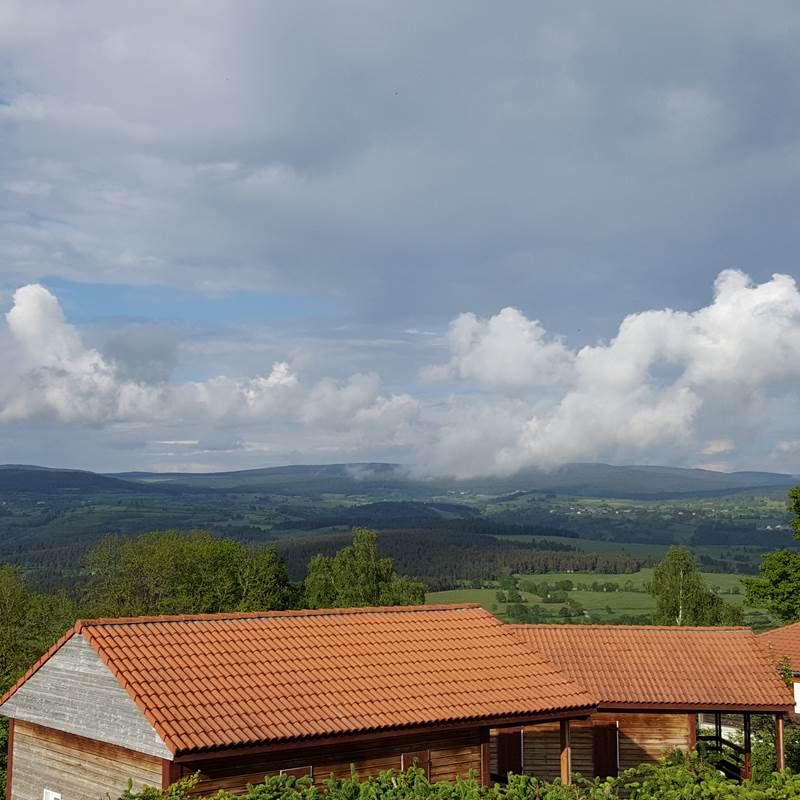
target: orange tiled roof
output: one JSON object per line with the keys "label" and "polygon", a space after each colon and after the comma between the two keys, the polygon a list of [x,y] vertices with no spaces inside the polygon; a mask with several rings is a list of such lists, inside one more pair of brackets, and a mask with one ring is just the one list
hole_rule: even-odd
{"label": "orange tiled roof", "polygon": [[520,637],[597,695],[600,707],[632,706],[701,710],[738,710],[789,711],[794,703],[790,692],[765,654],[762,645],[749,628],[586,625],[519,625],[514,627]]}
{"label": "orange tiled roof", "polygon": [[[513,716],[523,718],[595,707],[594,699],[549,661],[521,641],[512,631],[476,605],[278,612],[79,621],[74,631],[87,639],[174,753],[372,731],[382,729]],[[33,674],[55,648],[28,673]]]}
{"label": "orange tiled roof", "polygon": [[800,622],[759,634],[759,640],[766,644],[771,658],[777,662],[787,657],[794,672],[800,674]]}

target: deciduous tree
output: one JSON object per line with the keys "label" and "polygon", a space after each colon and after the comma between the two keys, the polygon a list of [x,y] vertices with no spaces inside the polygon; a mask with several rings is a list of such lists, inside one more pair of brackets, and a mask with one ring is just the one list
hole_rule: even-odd
{"label": "deciduous tree", "polygon": [[283,563],[272,548],[248,548],[233,540],[218,538],[203,532],[164,531],[147,533],[133,538],[107,537],[87,555],[86,564],[89,575],[84,599],[89,614],[115,616],[269,610],[293,607],[298,599]]}
{"label": "deciduous tree", "polygon": [[420,582],[398,575],[390,558],[378,558],[377,545],[377,534],[373,531],[357,528],[353,532],[353,543],[341,549],[332,557],[318,555],[311,559],[305,583],[305,603],[310,608],[341,607],[418,604],[424,602],[425,586]]}
{"label": "deciduous tree", "polygon": [[741,609],[727,604],[711,590],[707,588],[692,556],[685,547],[672,547],[668,551],[663,561],[655,567],[653,578],[649,586],[650,591],[656,599],[655,623],[662,625],[713,625],[742,624],[743,618]]}

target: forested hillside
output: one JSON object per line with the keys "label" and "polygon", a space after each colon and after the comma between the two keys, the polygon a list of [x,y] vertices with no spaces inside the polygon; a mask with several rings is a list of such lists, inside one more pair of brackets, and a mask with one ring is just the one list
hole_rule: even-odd
{"label": "forested hillside", "polygon": [[[150,530],[203,529],[247,543],[276,543],[294,577],[300,579],[310,552],[331,552],[355,525],[381,530],[383,546],[406,573],[424,580],[433,589],[454,588],[460,581],[496,579],[506,574],[595,570],[611,573],[632,572],[657,560],[671,543],[689,544],[706,570],[753,574],[764,551],[797,544],[791,535],[783,485],[789,476],[757,473],[727,474],[698,470],[575,464],[550,472],[528,470],[512,477],[467,481],[424,480],[391,463],[303,466],[202,475],[134,473],[110,476],[78,471],[14,466],[0,467],[0,560],[23,566],[33,586],[51,591],[60,588],[79,572],[83,554],[109,532],[129,536]],[[646,495],[661,499],[630,499]]]}

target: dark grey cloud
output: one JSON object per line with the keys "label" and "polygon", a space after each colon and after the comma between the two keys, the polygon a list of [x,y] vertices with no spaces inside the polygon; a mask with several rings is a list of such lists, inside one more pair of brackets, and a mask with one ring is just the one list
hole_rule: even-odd
{"label": "dark grey cloud", "polygon": [[[466,391],[460,384],[434,389],[417,381],[419,368],[448,361],[445,326],[463,311],[488,319],[510,304],[574,348],[614,336],[624,315],[650,308],[699,309],[712,302],[711,284],[722,269],[740,267],[761,284],[775,272],[797,274],[800,107],[795,78],[800,72],[800,7],[791,2],[670,3],[456,2],[240,2],[224,4],[129,2],[29,3],[7,0],[0,28],[0,297],[7,308],[14,288],[51,276],[81,283],[160,285],[210,294],[234,290],[300,293],[319,300],[327,310],[298,321],[196,329],[139,324],[84,336],[118,383],[154,385],[224,375],[239,383],[286,360],[311,388],[329,376],[346,395],[352,375],[380,374],[382,390],[358,383],[364,398],[405,395],[433,402]],[[373,435],[367,442],[321,441],[318,448],[415,453],[403,435],[389,441]],[[199,441],[205,438],[191,429],[147,432],[141,441]],[[302,453],[287,425],[277,450]],[[225,430],[219,440],[250,442],[253,437]]]}
{"label": "dark grey cloud", "polygon": [[510,2],[499,8],[476,3],[294,4],[244,2],[223,6],[120,4],[43,5],[39,15],[12,3],[4,38],[3,179],[6,188],[3,272],[15,280],[53,273],[84,280],[145,281],[199,286],[287,287],[334,295],[359,317],[441,319],[468,308],[488,314],[514,295],[531,314],[585,315],[601,296],[597,328],[635,306],[694,303],[723,266],[743,266],[758,278],[793,266],[797,131],[800,9],[790,3],[677,3],[661,8],[629,2],[580,4]]}

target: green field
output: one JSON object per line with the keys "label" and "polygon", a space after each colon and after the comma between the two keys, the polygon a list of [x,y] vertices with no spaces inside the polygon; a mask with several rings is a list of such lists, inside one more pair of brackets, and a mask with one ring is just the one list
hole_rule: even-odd
{"label": "green field", "polygon": [[[519,589],[525,605],[541,607],[544,612],[550,615],[548,622],[569,622],[591,621],[605,623],[619,622],[620,615],[637,616],[653,614],[655,607],[654,598],[645,591],[645,586],[652,577],[652,569],[645,569],[629,575],[589,573],[550,573],[542,575],[522,575],[516,576],[521,587],[527,579],[539,583],[545,581],[550,584],[563,580],[571,580],[573,584],[614,583],[621,587],[629,581],[634,591],[596,591],[575,588],[567,593],[569,600],[582,606],[585,611],[582,619],[564,619],[559,616],[560,609],[568,607],[568,603],[543,603],[541,596]],[[505,622],[514,621],[508,612],[509,603],[499,602],[497,598],[498,588],[467,588],[430,593],[425,597],[428,603],[477,603]],[[740,605],[744,603],[744,587],[741,576],[729,573],[702,573],[707,585],[720,593],[726,602]],[[773,622],[764,611],[744,606],[746,622],[760,629],[767,627]]]}

